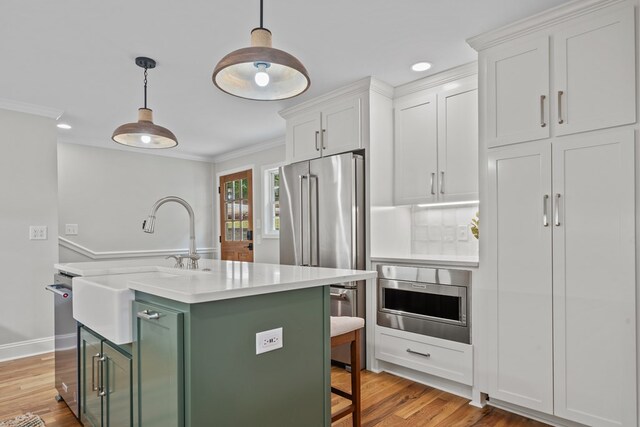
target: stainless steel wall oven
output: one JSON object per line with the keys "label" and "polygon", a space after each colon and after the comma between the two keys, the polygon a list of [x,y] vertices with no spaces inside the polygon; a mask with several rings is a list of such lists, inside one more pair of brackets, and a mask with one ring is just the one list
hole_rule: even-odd
{"label": "stainless steel wall oven", "polygon": [[378,302],[377,323],[383,326],[470,344],[470,285],[471,271],[404,266],[378,265]]}

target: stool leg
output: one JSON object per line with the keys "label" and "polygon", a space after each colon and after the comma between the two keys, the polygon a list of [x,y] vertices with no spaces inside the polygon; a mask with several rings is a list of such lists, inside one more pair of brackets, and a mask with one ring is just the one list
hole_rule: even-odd
{"label": "stool leg", "polygon": [[361,362],[360,347],[361,335],[359,329],[355,331],[355,340],[351,342],[351,385],[352,403],[354,406],[354,410],[352,415],[353,425],[355,427],[361,427],[361,383],[360,379],[361,369]]}

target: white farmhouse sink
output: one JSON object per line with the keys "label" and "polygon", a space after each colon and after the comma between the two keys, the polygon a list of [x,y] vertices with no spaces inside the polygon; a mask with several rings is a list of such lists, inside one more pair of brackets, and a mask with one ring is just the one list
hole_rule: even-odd
{"label": "white farmhouse sink", "polygon": [[105,276],[77,277],[73,279],[73,318],[116,344],[126,344],[132,342],[132,303],[135,291],[128,289],[128,282],[132,280],[175,277],[178,275],[156,271],[146,273],[118,274]]}

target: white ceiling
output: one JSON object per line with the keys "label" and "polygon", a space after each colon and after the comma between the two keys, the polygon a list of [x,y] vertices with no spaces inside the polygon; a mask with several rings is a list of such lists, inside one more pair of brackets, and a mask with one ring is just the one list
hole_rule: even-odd
{"label": "white ceiling", "polygon": [[[476,59],[476,53],[464,42],[467,38],[560,4],[567,0],[316,0],[265,0],[264,25],[272,31],[274,47],[288,51],[302,61],[310,73],[311,87],[304,95],[286,101],[262,102],[243,100],[222,93],[211,83],[211,75],[216,62],[232,50],[248,46],[250,30],[258,25],[259,0],[107,0],[1,0],[0,5],[0,98],[64,110],[62,120],[74,126],[70,131],[59,131],[60,140],[112,148],[115,144],[109,137],[118,125],[136,120],[137,108],[142,107],[142,71],[133,61],[136,56],[148,56],[157,60],[158,68],[149,71],[149,107],[154,110],[155,122],[172,130],[181,144],[168,154],[206,158],[284,136],[284,120],[276,113],[280,110],[370,75],[396,86]],[[433,69],[418,74],[410,70],[410,65],[420,60],[432,61]]]}

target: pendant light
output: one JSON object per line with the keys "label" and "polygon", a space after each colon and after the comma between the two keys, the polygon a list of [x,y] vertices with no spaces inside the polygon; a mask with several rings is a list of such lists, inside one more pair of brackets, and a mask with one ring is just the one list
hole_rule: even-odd
{"label": "pendant light", "polygon": [[113,141],[120,144],[138,148],[147,148],[154,149],[171,148],[179,145],[175,136],[170,130],[153,123],[152,110],[147,107],[147,73],[148,69],[153,69],[156,65],[155,60],[145,57],[136,57],[135,64],[144,69],[144,107],[138,110],[138,122],[125,124],[118,127],[114,132],[112,136]]}
{"label": "pendant light", "polygon": [[307,71],[300,61],[288,53],[272,47],[272,35],[270,31],[263,27],[263,0],[260,0],[260,26],[251,31],[251,47],[244,48],[234,51],[222,58],[215,68],[212,77],[213,82],[220,90],[238,97],[255,100],[281,100],[297,96],[306,91],[311,83]]}

